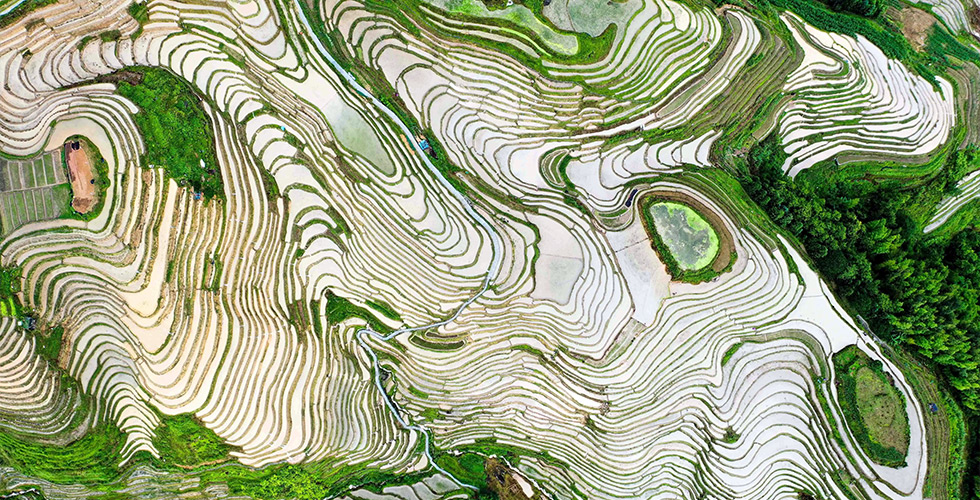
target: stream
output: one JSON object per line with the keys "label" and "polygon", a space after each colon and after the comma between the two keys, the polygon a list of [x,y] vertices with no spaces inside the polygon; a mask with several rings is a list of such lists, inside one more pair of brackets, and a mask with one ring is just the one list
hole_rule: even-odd
{"label": "stream", "polygon": [[299,0],[294,0],[299,17],[320,54],[327,60],[337,73],[345,79],[357,93],[369,100],[372,104],[386,115],[401,129],[434,178],[455,198],[467,215],[489,234],[491,244],[492,258],[481,287],[477,292],[461,304],[450,317],[433,323],[411,327],[404,327],[385,335],[368,328],[359,329],[356,333],[358,342],[371,358],[374,372],[374,382],[389,411],[403,429],[421,433],[424,439],[424,453],[434,469],[447,476],[461,486],[476,490],[476,487],[462,482],[435,462],[431,452],[431,438],[428,430],[422,424],[413,424],[406,420],[391,397],[385,390],[382,383],[382,370],[376,353],[366,339],[371,338],[376,341],[385,342],[403,334],[441,327],[456,320],[463,310],[486,293],[501,265],[503,242],[498,232],[494,229],[486,218],[474,209],[473,202],[453,186],[431,162],[427,155],[413,139],[414,135],[405,123],[390,109],[358,83],[353,75],[344,69],[324,47],[311,27]]}

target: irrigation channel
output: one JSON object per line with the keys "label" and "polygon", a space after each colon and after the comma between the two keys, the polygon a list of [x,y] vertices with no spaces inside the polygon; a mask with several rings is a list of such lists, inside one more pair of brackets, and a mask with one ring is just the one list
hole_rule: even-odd
{"label": "irrigation channel", "polygon": [[[465,212],[470,217],[490,235],[492,258],[481,287],[477,292],[459,306],[450,317],[433,323],[412,327],[405,327],[383,335],[369,328],[359,329],[356,334],[358,342],[371,358],[373,366],[375,385],[382,396],[387,407],[401,427],[406,430],[418,432],[424,437],[424,453],[434,469],[447,476],[461,486],[476,490],[475,486],[464,483],[438,465],[431,453],[431,440],[427,429],[422,424],[410,424],[401,414],[397,406],[382,385],[381,368],[377,355],[366,340],[369,336],[379,341],[386,342],[402,334],[441,327],[456,320],[463,310],[486,293],[502,263],[502,240],[499,234],[491,225],[488,220],[473,208],[473,202],[454,187],[432,163],[419,145],[410,139],[413,148],[435,178],[454,196]],[[325,48],[315,34],[300,4],[300,0],[294,0],[298,15],[317,49],[340,76],[344,77],[356,92],[367,99],[394,122],[408,138],[415,137],[407,125],[390,109],[358,83],[353,75],[342,67]]]}
{"label": "irrigation channel", "polygon": [[27,0],[20,0],[7,7],[6,9],[0,10],[0,17],[2,17],[8,14],[14,10],[26,1]]}

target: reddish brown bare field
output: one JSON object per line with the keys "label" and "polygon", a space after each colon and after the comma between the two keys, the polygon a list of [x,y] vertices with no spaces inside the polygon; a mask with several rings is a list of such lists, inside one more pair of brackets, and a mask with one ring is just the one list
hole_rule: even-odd
{"label": "reddish brown bare field", "polygon": [[73,195],[72,208],[79,213],[84,214],[88,213],[96,203],[96,187],[93,182],[94,176],[91,162],[83,146],[76,149],[72,146],[76,141],[71,141],[65,145],[69,176]]}

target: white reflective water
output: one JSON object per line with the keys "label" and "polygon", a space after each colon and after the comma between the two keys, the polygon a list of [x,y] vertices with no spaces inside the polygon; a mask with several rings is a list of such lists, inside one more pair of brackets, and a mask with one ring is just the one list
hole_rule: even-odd
{"label": "white reflective water", "polygon": [[[502,239],[486,218],[474,209],[472,201],[454,187],[432,163],[425,152],[414,141],[409,141],[435,179],[452,194],[468,216],[487,232],[490,238],[492,258],[481,287],[475,294],[461,304],[450,317],[433,323],[412,327],[405,327],[383,335],[369,328],[363,328],[357,331],[358,342],[371,358],[374,372],[374,381],[388,408],[401,427],[407,430],[420,433],[424,440],[424,452],[433,468],[449,477],[462,486],[476,490],[476,487],[462,482],[436,463],[431,453],[431,442],[428,430],[422,424],[412,424],[404,418],[394,402],[384,389],[381,379],[381,368],[376,354],[367,341],[368,337],[384,342],[406,333],[437,328],[455,321],[465,308],[485,294],[500,268],[502,261]],[[398,116],[357,82],[353,75],[344,69],[325,48],[315,34],[298,0],[294,0],[298,16],[320,54],[327,60],[337,73],[345,79],[357,93],[368,99],[376,107],[385,114],[410,138],[414,135]]]}

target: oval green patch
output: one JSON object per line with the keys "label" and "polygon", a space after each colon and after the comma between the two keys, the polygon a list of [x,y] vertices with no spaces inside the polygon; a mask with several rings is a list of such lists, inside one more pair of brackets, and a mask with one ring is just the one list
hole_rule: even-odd
{"label": "oval green patch", "polygon": [[717,256],[719,249],[719,238],[714,229],[706,219],[689,206],[674,202],[659,202],[651,205],[649,209],[654,221],[656,231],[680,267],[685,270],[699,270],[709,265]]}

